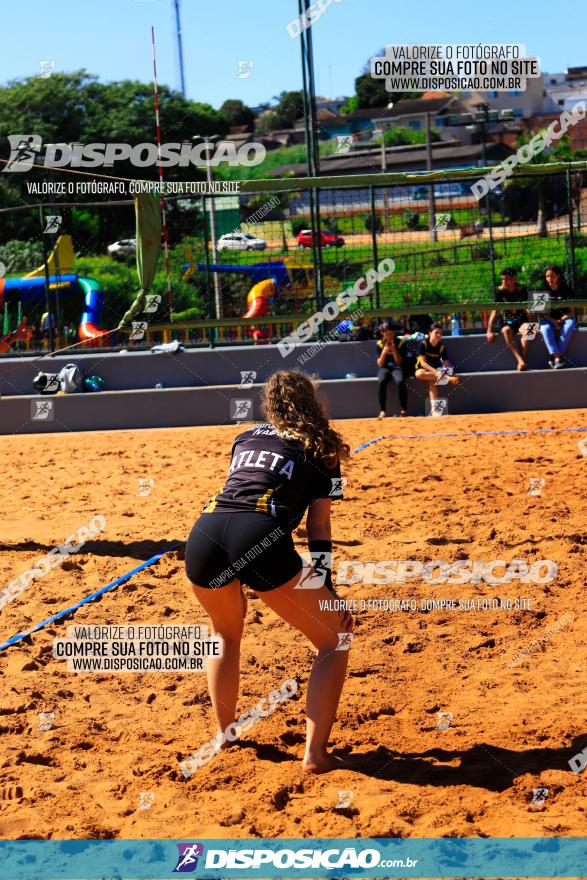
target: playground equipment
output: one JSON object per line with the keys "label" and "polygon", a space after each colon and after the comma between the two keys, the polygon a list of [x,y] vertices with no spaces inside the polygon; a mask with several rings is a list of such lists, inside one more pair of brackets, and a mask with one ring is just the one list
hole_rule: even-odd
{"label": "playground equipment", "polygon": [[[250,277],[254,284],[247,294],[247,311],[243,317],[262,317],[269,314],[270,303],[278,293],[291,286],[291,279],[283,261],[275,261],[250,265],[228,264],[197,264],[197,269],[221,273],[236,273],[245,275]],[[255,339],[260,340],[268,337],[268,332],[252,326],[248,331]]]}
{"label": "playground equipment", "polygon": [[[47,261],[47,268],[50,293],[57,291],[61,294],[72,296],[79,295],[80,288],[84,298],[84,310],[81,316],[78,331],[80,340],[91,339],[102,334],[99,325],[104,302],[104,293],[99,283],[93,279],[79,276],[73,270],[75,258],[70,235],[60,235]],[[46,280],[45,264],[24,276],[4,278],[0,279],[0,311],[4,308],[5,302],[18,301],[23,312],[27,310],[44,304]]]}

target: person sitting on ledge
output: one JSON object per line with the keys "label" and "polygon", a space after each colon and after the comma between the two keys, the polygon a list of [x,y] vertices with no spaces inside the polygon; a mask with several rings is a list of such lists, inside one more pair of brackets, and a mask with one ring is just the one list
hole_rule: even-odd
{"label": "person sitting on ledge", "polygon": [[[528,369],[525,359],[530,338],[527,338],[528,324],[531,320],[531,314],[528,309],[519,309],[515,310],[504,310],[501,315],[501,332],[508,347],[514,356],[518,371],[524,371]],[[501,284],[496,293],[496,302],[520,302],[528,299],[528,288],[517,283],[517,271],[513,268],[504,268],[501,273]],[[490,314],[486,334],[487,341],[491,343],[495,340],[497,335],[493,330],[498,311],[494,309]],[[519,351],[516,342],[516,335],[520,332],[520,340]]]}

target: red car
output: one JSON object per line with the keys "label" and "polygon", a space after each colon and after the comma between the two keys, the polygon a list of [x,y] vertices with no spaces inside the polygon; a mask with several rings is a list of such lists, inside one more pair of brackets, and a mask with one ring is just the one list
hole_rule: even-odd
{"label": "red car", "polygon": [[[321,230],[320,233],[322,247],[326,248],[331,247],[339,247],[344,246],[344,239],[339,235]],[[308,229],[300,231],[297,241],[299,248],[312,248],[312,230]]]}

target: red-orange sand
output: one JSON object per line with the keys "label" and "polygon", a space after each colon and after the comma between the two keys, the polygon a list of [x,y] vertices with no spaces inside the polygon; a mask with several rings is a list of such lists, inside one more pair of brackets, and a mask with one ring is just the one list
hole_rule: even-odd
{"label": "red-orange sand", "polygon": [[[587,744],[585,623],[587,457],[582,457],[576,442],[587,435],[587,413],[579,411],[337,423],[353,448],[382,433],[401,434],[405,439],[385,439],[354,456],[346,469],[346,501],[333,505],[333,532],[337,560],[553,559],[560,567],[553,583],[491,586],[484,583],[447,587],[423,583],[341,586],[340,594],[349,598],[433,598],[521,597],[531,599],[531,611],[415,612],[364,611],[360,613],[332,747],[361,756],[360,770],[304,778],[299,760],[303,750],[305,689],[313,652],[296,634],[251,593],[242,650],[241,712],[253,706],[287,678],[297,678],[299,696],[285,703],[246,735],[248,742],[221,753],[186,782],[177,765],[210,738],[214,727],[204,673],[68,674],[64,663],[52,658],[52,641],[68,624],[206,622],[187,589],[183,566],[174,553],[74,615],[0,654],[0,838],[581,836],[587,834],[587,771],[574,775],[567,764]],[[107,529],[77,555],[33,584],[0,613],[0,642],[96,590],[172,541],[183,540],[207,498],[217,490],[225,475],[235,427],[0,437],[2,587],[98,513],[107,518]],[[585,427],[585,433],[407,439],[410,433]],[[549,794],[542,809],[531,808],[532,789],[545,786]],[[39,732],[39,712],[55,712],[54,729]],[[546,480],[540,497],[528,495],[530,477]],[[453,714],[449,730],[436,730],[438,711]],[[150,496],[138,497],[138,479],[155,480]],[[353,791],[348,809],[336,810],[339,791]],[[139,810],[140,791],[154,793],[150,810]],[[511,669],[506,663],[530,645],[530,655]]]}

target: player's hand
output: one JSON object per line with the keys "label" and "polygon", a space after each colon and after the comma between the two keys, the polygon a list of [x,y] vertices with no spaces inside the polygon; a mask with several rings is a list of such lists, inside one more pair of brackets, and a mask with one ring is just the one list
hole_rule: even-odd
{"label": "player's hand", "polygon": [[486,335],[487,342],[490,343],[494,342],[496,338],[496,334],[489,330],[487,330]]}
{"label": "player's hand", "polygon": [[342,611],[342,610],[338,612],[340,621],[341,631],[349,633],[353,631],[354,624],[354,620],[350,612],[346,610]]}

